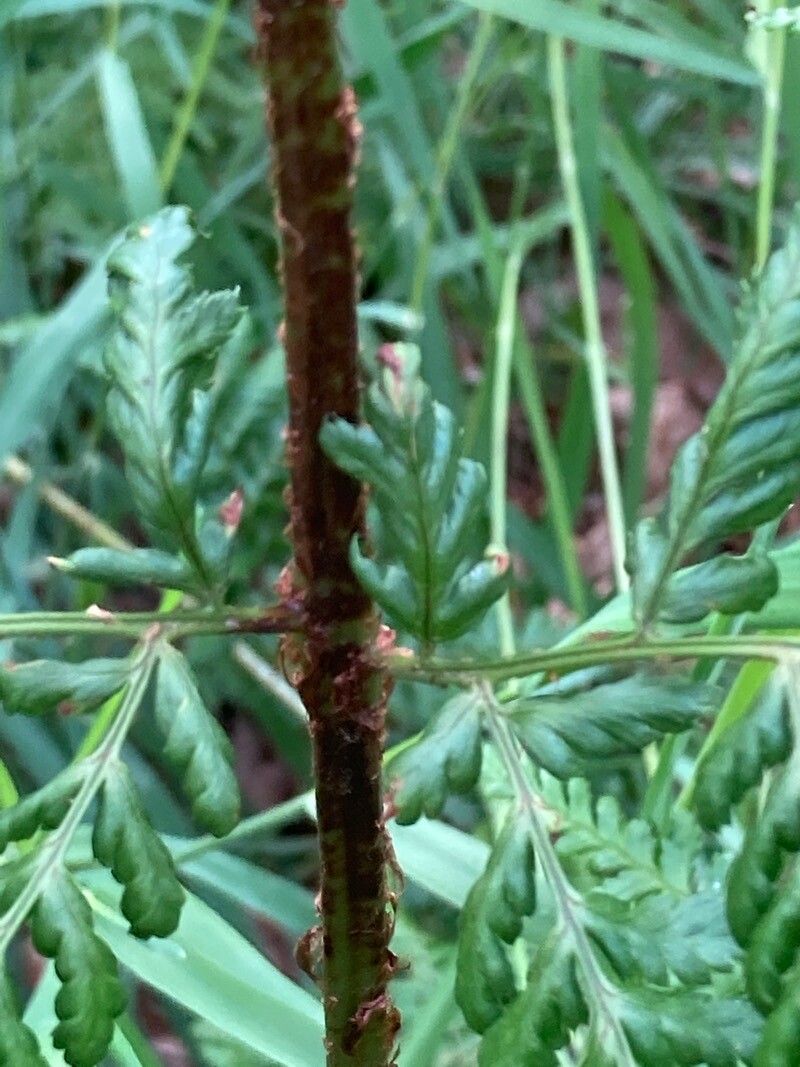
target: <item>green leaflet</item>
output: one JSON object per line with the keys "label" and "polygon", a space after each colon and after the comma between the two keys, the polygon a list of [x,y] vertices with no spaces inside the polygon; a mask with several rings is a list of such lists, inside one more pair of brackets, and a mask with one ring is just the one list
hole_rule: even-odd
{"label": "green leaflet", "polygon": [[14,995],[4,972],[0,971],[0,1064],[4,1067],[47,1067],[46,1062],[39,1051],[37,1042],[33,1033],[19,1018]]}
{"label": "green leaflet", "polygon": [[[124,451],[128,479],[136,508],[162,549],[182,553],[195,572],[200,585],[207,589],[219,586],[219,547],[197,514],[199,485],[208,450],[213,407],[210,392],[205,392],[215,356],[242,316],[237,291],[194,294],[190,269],[179,262],[195,239],[186,208],[171,206],[129,231],[126,239],[109,258],[109,291],[117,323],[106,352],[106,367],[111,384],[107,402],[110,424]],[[204,521],[216,525],[219,538],[226,537],[222,524],[216,517]]]}
{"label": "green leaflet", "polygon": [[164,756],[178,770],[194,816],[201,825],[217,836],[223,836],[231,831],[239,820],[240,806],[238,786],[232,768],[232,748],[226,734],[204,706],[185,658],[169,645],[162,645],[159,652],[155,705],[156,720],[165,738]]}
{"label": "green leaflet", "polygon": [[511,814],[491,853],[486,869],[470,892],[461,915],[456,984],[456,999],[470,1027],[482,1033],[500,1016],[505,1006],[516,997],[517,991],[513,973],[504,944],[512,944],[521,933],[523,917],[533,912],[535,904],[535,874],[533,849],[525,822],[515,813]]}
{"label": "green leaflet", "polygon": [[92,838],[93,850],[97,859],[111,870],[116,880],[124,886],[120,909],[130,924],[131,932],[137,937],[168,936],[177,928],[184,894],[176,875],[171,855],[150,824],[142,808],[127,766],[116,760],[109,768],[104,782]]}
{"label": "green leaflet", "polygon": [[708,1067],[737,1067],[740,1060],[751,1063],[757,1042],[760,1027],[757,1015],[745,1000],[730,998],[718,999],[711,994],[696,990],[682,991],[651,990],[644,988],[625,991],[621,999],[621,1013],[622,1023],[638,1064],[644,1067],[695,1067],[702,1064]]}
{"label": "green leaflet", "polygon": [[71,1067],[93,1067],[103,1059],[112,1037],[115,1019],[124,1008],[125,996],[117,972],[116,962],[112,953],[93,931],[90,907],[68,874],[59,872],[51,874],[32,913],[31,928],[35,945],[42,954],[54,960],[57,972],[62,984],[55,1002],[56,1012],[60,1021],[53,1035],[53,1041]]}
{"label": "green leaflet", "polygon": [[672,814],[669,837],[658,838],[650,824],[641,819],[626,820],[616,798],[602,795],[595,803],[589,783],[584,779],[572,779],[565,784],[542,773],[542,798],[555,810],[558,833],[556,847],[559,858],[571,881],[583,892],[600,886],[604,893],[622,902],[634,902],[652,893],[664,893],[679,897],[692,891],[695,875],[695,862],[702,846],[702,835],[691,816],[679,808]]}
{"label": "green leaflet", "polygon": [[479,1067],[556,1067],[559,1062],[555,1053],[567,1043],[570,1032],[587,1019],[587,1012],[576,974],[573,952],[566,930],[558,925],[536,951],[527,979],[527,986],[506,1009],[501,1016],[485,1033],[479,1051]]}
{"label": "green leaflet", "polygon": [[130,661],[126,659],[94,659],[78,663],[67,663],[54,660],[33,661],[0,670],[0,700],[8,713],[18,713],[35,715],[51,713],[60,709],[60,705],[66,704],[81,710],[95,707],[122,688],[130,673]]}
{"label": "green leaflet", "polygon": [[603,893],[591,893],[586,896],[586,927],[622,981],[636,979],[666,987],[672,974],[681,983],[688,986],[700,986],[709,982],[714,974],[730,971],[738,954],[727,924],[722,893],[717,889],[709,889],[678,898],[665,894],[654,894],[627,904]]}
{"label": "green leaflet", "polygon": [[147,584],[190,592],[200,592],[196,574],[184,559],[155,549],[138,549],[127,551],[105,548],[85,548],[77,551],[65,559],[54,559],[50,562],[59,570],[74,578],[98,581],[114,585],[126,585]]}
{"label": "green leaflet", "polygon": [[372,559],[355,539],[351,547],[351,564],[361,583],[394,623],[429,645],[457,637],[469,630],[506,589],[508,562],[504,555],[487,555],[486,474],[478,463],[460,456],[457,425],[451,411],[432,399],[428,390],[417,378],[418,352],[410,345],[396,345],[385,359],[386,369],[366,393],[365,414],[369,425],[355,426],[342,419],[332,419],[322,428],[321,445],[330,458],[355,478],[371,484],[377,518],[373,534],[376,555]]}
{"label": "green leaflet", "polygon": [[434,819],[441,811],[449,792],[468,792],[476,783],[482,766],[480,698],[474,693],[466,692],[453,697],[430,721],[417,741],[400,752],[388,765],[387,777],[397,811],[396,818],[400,824],[412,824],[423,814]]}
{"label": "green leaflet", "polygon": [[637,526],[632,551],[634,617],[642,628],[666,610],[669,617],[696,618],[718,599],[723,571],[732,582],[722,603],[726,610],[758,610],[775,578],[768,574],[770,563],[763,557],[737,566],[715,560],[694,567],[691,582],[699,594],[695,610],[691,606],[692,590],[686,579],[677,578],[673,587],[669,577],[689,554],[706,543],[717,542],[778,517],[800,491],[800,238],[800,213],[796,212],[784,247],[772,255],[761,275],[748,286],[740,307],[738,339],[725,383],[699,432],[682,447],[673,465],[667,505],[657,519],[646,519]]}
{"label": "green leaflet", "polygon": [[31,837],[39,830],[52,830],[60,824],[83,780],[83,768],[78,765],[69,767],[37,791],[19,800],[15,805],[0,812],[0,855],[11,841],[23,841]]}
{"label": "green leaflet", "polygon": [[567,695],[558,695],[543,688],[534,696],[524,696],[506,705],[511,728],[532,760],[560,779],[581,775],[590,767],[607,767],[639,752],[655,739],[687,729],[715,707],[715,688],[682,678],[639,674],[624,679]]}
{"label": "green leaflet", "polygon": [[693,803],[700,822],[709,829],[715,829],[729,820],[732,807],[742,799],[749,789],[759,782],[765,770],[787,760],[792,748],[793,740],[782,686],[768,681],[748,712],[731,725],[699,762],[696,773]]}
{"label": "green leaflet", "polygon": [[681,570],[672,576],[667,584],[659,616],[665,622],[683,624],[698,621],[712,612],[734,615],[748,611],[758,611],[778,592],[779,582],[777,567],[765,552],[756,552],[742,556],[724,554],[706,562]]}

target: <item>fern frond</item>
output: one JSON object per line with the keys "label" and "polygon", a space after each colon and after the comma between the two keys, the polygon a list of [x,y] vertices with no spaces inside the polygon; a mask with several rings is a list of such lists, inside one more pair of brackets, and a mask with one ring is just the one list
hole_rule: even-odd
{"label": "fern frond", "polygon": [[739,313],[738,338],[726,380],[699,433],[685,443],[673,464],[668,502],[658,519],[645,519],[636,530],[631,561],[634,615],[640,627],[645,627],[660,616],[677,622],[699,619],[712,610],[732,611],[759,610],[778,586],[773,563],[756,544],[744,557],[723,556],[693,567],[690,575],[673,575],[691,553],[778,517],[800,492],[800,274],[800,210],[795,215],[784,247],[773,254],[761,274],[746,288]]}
{"label": "fern frond", "polygon": [[166,937],[177,929],[184,897],[183,890],[177,878],[171,855],[150,824],[143,810],[127,767],[118,760],[109,765],[103,785],[92,837],[93,851],[98,860],[110,869],[115,877],[124,887],[121,903],[121,911],[130,924],[131,932],[138,937]]}
{"label": "fern frond", "polygon": [[125,995],[118,976],[115,958],[104,942],[94,933],[90,906],[67,873],[59,872],[52,875],[42,890],[32,916],[31,931],[37,949],[44,955],[54,960],[56,971],[62,984],[55,1001],[56,1012],[60,1021],[53,1034],[54,1045],[63,1051],[65,1060],[73,1067],[95,1067],[102,1059],[111,1041],[115,1020],[125,1006]]}
{"label": "fern frond", "polygon": [[82,710],[94,708],[123,687],[130,673],[130,662],[126,659],[91,659],[80,663],[70,663],[54,660],[38,660],[0,669],[0,700],[7,712],[34,715],[53,713],[67,705],[70,710]]}
{"label": "fern frond", "polygon": [[184,556],[203,588],[215,589],[221,580],[218,556],[224,555],[225,531],[215,516],[197,516],[200,479],[208,452],[213,401],[207,388],[215,357],[242,315],[237,291],[194,294],[190,270],[182,260],[195,238],[186,208],[171,206],[132,230],[109,258],[109,289],[116,322],[105,357],[110,386],[107,403],[110,424],[124,452],[128,479],[137,512],[163,551]]}
{"label": "fern frond", "polygon": [[394,623],[420,639],[426,647],[464,634],[503,593],[508,583],[506,555],[487,554],[486,474],[481,465],[460,455],[457,426],[451,412],[431,398],[429,391],[417,378],[418,354],[410,345],[395,347],[381,378],[370,386],[364,403],[368,425],[356,426],[340,418],[329,421],[323,428],[320,441],[328,456],[350,475],[371,485],[377,519],[374,531],[375,558],[370,557],[356,539],[351,546],[351,562],[358,579]]}
{"label": "fern frond", "polygon": [[686,730],[715,707],[717,693],[715,688],[676,676],[663,677],[641,674],[569,694],[562,686],[550,691],[544,686],[533,695],[520,697],[504,706],[511,729],[533,762],[561,779],[586,774],[590,768],[607,768],[639,752],[652,742],[668,734]]}
{"label": "fern frond", "polygon": [[479,777],[482,757],[480,699],[474,692],[467,692],[456,696],[446,703],[427,725],[419,737],[390,761],[387,768],[388,787],[393,800],[397,821],[401,824],[412,824],[424,814],[432,819],[441,812],[449,792],[466,792],[473,788]]}
{"label": "fern frond", "polygon": [[233,757],[232,747],[226,734],[204,706],[186,659],[169,645],[163,644],[159,650],[155,705],[156,721],[165,739],[164,754],[166,760],[175,766],[180,776],[194,816],[201,825],[218,837],[231,831],[238,821],[240,809],[239,790],[232,767]]}
{"label": "fern frond", "polygon": [[60,825],[83,781],[83,769],[79,764],[66,769],[41,788],[0,812],[0,855],[10,842],[23,841],[31,837],[39,830],[51,830]]}
{"label": "fern frond", "polygon": [[0,1064],[4,1067],[47,1067],[46,1061],[41,1054],[34,1034],[20,1019],[12,990],[5,974],[0,969]]}
{"label": "fern frond", "polygon": [[480,1033],[486,1030],[498,1017],[517,992],[514,975],[505,946],[513,943],[521,933],[523,917],[532,912],[535,905],[534,853],[524,821],[513,812],[493,848],[486,870],[471,890],[461,915],[456,987],[456,999],[470,1026]]}

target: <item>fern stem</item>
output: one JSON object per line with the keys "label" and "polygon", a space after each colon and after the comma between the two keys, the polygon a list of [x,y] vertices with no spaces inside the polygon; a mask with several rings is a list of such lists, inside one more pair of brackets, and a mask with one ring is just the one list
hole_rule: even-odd
{"label": "fern stem", "polygon": [[23,888],[10,907],[0,919],[0,959],[7,950],[12,940],[46,886],[48,879],[63,867],[68,848],[83,819],[103,784],[110,763],[118,757],[145,693],[154,663],[154,653],[152,642],[147,642],[127,685],[116,716],[100,746],[82,764],[84,774],[81,786],[61,824],[41,841],[29,876]]}
{"label": "fern stem", "polygon": [[356,303],[357,257],[351,225],[355,163],[360,132],[354,93],[344,80],[338,55],[336,6],[328,0],[259,0],[258,30],[268,90],[268,115],[273,147],[273,178],[281,242],[285,313],[284,332],[290,412],[287,454],[292,492],[290,514],[295,583],[303,590],[307,618],[302,651],[296,665],[298,689],[309,716],[313,742],[321,869],[320,910],[323,940],[322,978],[328,1067],[382,1067],[390,1063],[399,1017],[386,989],[394,964],[388,948],[393,926],[388,880],[389,842],[383,819],[381,764],[389,675],[373,655],[379,634],[377,615],[350,568],[349,544],[363,529],[363,487],[334,465],[319,446],[322,421],[336,415],[354,422],[359,418]]}
{"label": "fern stem", "polygon": [[220,611],[176,611],[165,614],[159,611],[149,612],[106,612],[99,609],[94,612],[25,612],[0,615],[0,637],[103,635],[118,638],[140,639],[152,626],[158,626],[165,636],[174,639],[192,636],[255,633],[282,633],[298,629],[302,623],[302,615],[288,606],[281,605],[273,608],[225,608]]}
{"label": "fern stem", "polygon": [[756,659],[780,662],[796,658],[800,649],[800,637],[763,635],[702,635],[672,639],[646,638],[634,632],[618,638],[599,640],[578,646],[532,651],[504,659],[455,661],[416,658],[407,654],[390,654],[385,661],[390,672],[397,678],[406,678],[438,685],[454,685],[470,686],[485,680],[500,682],[542,673],[561,675],[580,669],[614,663],[634,663],[638,661],[680,659],[715,659],[726,658],[738,660]]}
{"label": "fern stem", "polygon": [[540,804],[529,784],[515,743],[491,687],[485,683],[481,686],[489,730],[502,760],[527,823],[536,858],[553,895],[557,910],[573,947],[577,964],[583,978],[582,986],[596,1026],[607,1036],[614,1047],[613,1062],[620,1067],[636,1067],[637,1063],[613,1004],[616,994],[605,978],[581,919],[582,899],[566,878],[540,811]]}
{"label": "fern stem", "polygon": [[615,581],[618,591],[626,591],[630,583],[625,567],[626,535],[623,500],[611,418],[607,374],[607,354],[602,334],[595,268],[577,169],[570,112],[564,42],[562,38],[550,36],[547,41],[548,68],[553,118],[560,171],[569,213],[585,339],[585,351],[592,398],[599,457],[607,511]]}

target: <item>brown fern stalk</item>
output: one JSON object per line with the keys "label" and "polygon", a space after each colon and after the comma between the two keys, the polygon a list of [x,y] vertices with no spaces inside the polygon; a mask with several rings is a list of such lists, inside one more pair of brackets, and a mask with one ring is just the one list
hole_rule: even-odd
{"label": "brown fern stalk", "polygon": [[[337,13],[331,0],[260,0],[258,30],[268,89],[268,123],[271,132],[276,213],[281,236],[285,313],[284,330],[290,410],[287,451],[291,477],[290,527],[295,559],[284,595],[303,598],[306,624],[299,641],[295,637],[285,645],[309,719],[313,741],[321,864],[320,910],[322,934],[320,977],[324,995],[328,1067],[359,1064],[377,1067],[390,1063],[399,1019],[386,990],[393,959],[391,954],[392,910],[387,881],[389,846],[382,815],[381,768],[388,678],[373,654],[381,635],[374,608],[351,572],[347,551],[353,534],[363,532],[364,492],[359,484],[337,469],[319,449],[319,432],[325,418],[335,414],[356,422],[360,413],[357,355],[357,251],[351,225],[355,168],[360,131],[354,94],[343,78],[336,42]],[[313,933],[305,942],[305,955],[313,955]]]}

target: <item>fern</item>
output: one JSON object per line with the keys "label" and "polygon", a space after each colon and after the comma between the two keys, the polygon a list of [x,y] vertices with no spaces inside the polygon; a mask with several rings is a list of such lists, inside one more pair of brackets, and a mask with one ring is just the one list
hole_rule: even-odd
{"label": "fern", "polygon": [[51,660],[33,661],[0,670],[0,698],[6,711],[33,715],[48,714],[58,710],[91,709],[122,688],[129,674],[130,666],[126,660],[103,659],[74,664]]}
{"label": "fern", "polygon": [[409,346],[397,346],[383,359],[387,367],[366,394],[365,413],[369,425],[356,427],[341,419],[329,421],[323,428],[320,442],[330,458],[354,477],[373,487],[375,559],[369,557],[356,539],[351,546],[351,562],[358,579],[394,623],[421,640],[426,647],[460,636],[470,629],[507,587],[508,562],[505,555],[487,554],[486,477],[482,466],[459,455],[458,434],[453,413],[432,399],[427,388],[417,379],[418,353]]}
{"label": "fern", "polygon": [[739,314],[738,340],[723,388],[708,414],[703,428],[682,447],[673,465],[667,506],[657,519],[646,519],[637,527],[631,561],[634,615],[642,628],[658,617],[687,623],[714,610],[729,612],[760,609],[778,587],[774,565],[757,543],[742,557],[723,556],[695,565],[687,575],[673,574],[690,553],[780,516],[800,491],[800,419],[797,412],[800,388],[800,210],[795,214],[784,248],[773,254],[759,277],[746,287]]}
{"label": "fern", "polygon": [[650,743],[669,733],[685,730],[714,708],[715,689],[676,676],[662,677],[637,675],[618,681],[567,694],[561,685],[552,694],[544,687],[531,696],[523,696],[505,705],[511,728],[533,761],[561,779],[583,774],[592,768],[608,767],[638,753]]}
{"label": "fern", "polygon": [[79,766],[73,766],[62,772],[34,793],[20,800],[12,806],[0,812],[0,855],[11,842],[19,842],[31,837],[39,830],[52,830],[60,825],[83,782],[83,769]]}
{"label": "fern", "polygon": [[156,721],[165,738],[164,756],[178,769],[195,818],[202,826],[218,836],[228,833],[238,823],[240,808],[239,791],[232,768],[232,748],[226,735],[204,706],[189,668],[183,656],[168,645],[161,645],[159,653],[155,706]]}
{"label": "fern", "polygon": [[401,824],[414,823],[423,813],[430,818],[439,815],[450,791],[464,793],[473,788],[479,777],[482,757],[480,699],[475,693],[467,692],[451,699],[433,718],[416,741],[409,747],[404,748],[388,763],[387,776],[397,820]]}
{"label": "fern", "polygon": [[108,261],[110,299],[117,320],[104,358],[110,385],[107,403],[110,424],[124,452],[129,485],[137,514],[155,540],[157,552],[147,549],[128,555],[112,550],[85,549],[59,566],[77,575],[118,582],[144,581],[219,596],[228,557],[230,532],[214,509],[200,499],[201,480],[209,449],[209,437],[214,409],[209,383],[215,357],[242,317],[237,291],[194,294],[190,270],[182,261],[195,238],[185,207],[167,208],[130,231]]}
{"label": "fern", "polygon": [[116,960],[110,950],[93,931],[90,907],[71,878],[62,872],[51,876],[41,893],[32,917],[32,935],[37,948],[44,955],[53,959],[62,985],[55,1002],[59,1023],[52,1035],[55,1047],[63,1050],[65,1060],[73,1067],[94,1067],[103,1057],[111,1039],[115,1019],[124,1009],[125,997],[117,972]]}
{"label": "fern", "polygon": [[46,1067],[46,1062],[39,1050],[35,1036],[26,1025],[21,1022],[18,1016],[13,992],[5,975],[0,971],[0,1064],[10,1067]]}
{"label": "fern", "polygon": [[482,1032],[492,1024],[517,992],[514,976],[504,945],[512,944],[521,933],[523,917],[533,911],[536,897],[533,850],[524,822],[515,813],[510,816],[493,849],[486,870],[471,890],[461,916],[456,989],[456,998],[467,1021],[477,1032]]}
{"label": "fern", "polygon": [[176,875],[171,855],[151,826],[142,808],[126,765],[116,761],[109,766],[104,782],[92,840],[94,854],[102,864],[110,868],[115,877],[124,887],[120,910],[130,923],[131,932],[138,937],[166,937],[177,928],[184,896]]}

